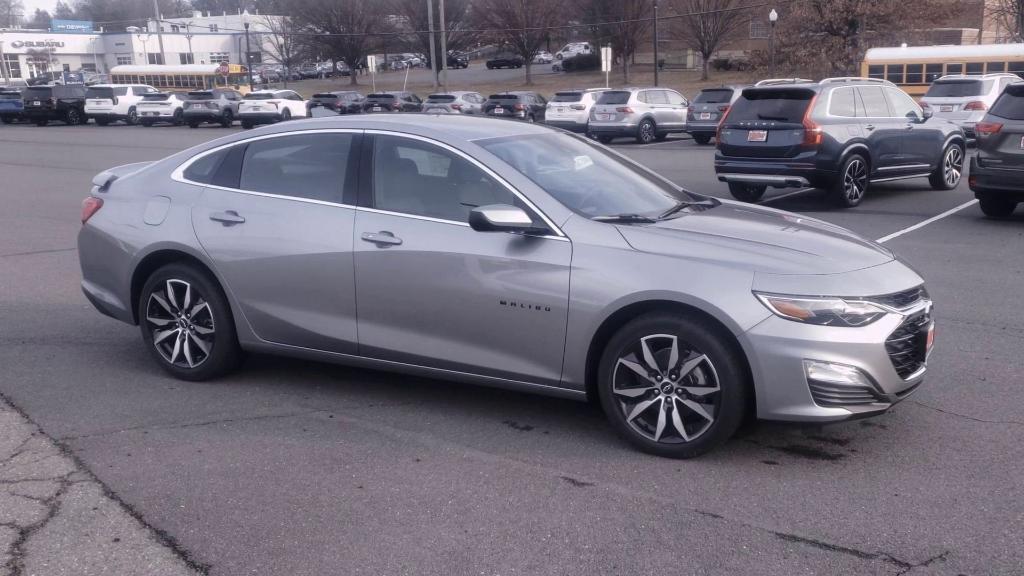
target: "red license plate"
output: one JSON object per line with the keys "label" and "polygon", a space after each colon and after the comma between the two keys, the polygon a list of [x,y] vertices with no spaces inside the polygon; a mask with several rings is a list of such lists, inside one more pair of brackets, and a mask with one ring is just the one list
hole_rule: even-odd
{"label": "red license plate", "polygon": [[768,132],[765,130],[750,130],[747,136],[747,140],[751,142],[765,142],[767,138]]}

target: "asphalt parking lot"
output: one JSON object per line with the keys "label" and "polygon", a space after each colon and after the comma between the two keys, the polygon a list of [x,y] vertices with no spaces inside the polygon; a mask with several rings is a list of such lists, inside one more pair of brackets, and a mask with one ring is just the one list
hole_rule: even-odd
{"label": "asphalt parking lot", "polygon": [[[887,244],[922,274],[936,303],[938,342],[924,387],[889,413],[875,419],[818,427],[763,424],[698,460],[672,461],[638,453],[615,437],[596,408],[580,403],[322,364],[253,356],[236,375],[221,381],[196,384],[173,380],[160,371],[140,342],[138,330],[102,316],[82,297],[75,241],[80,207],[93,175],[109,166],[154,159],[229,132],[220,128],[50,127],[15,125],[0,129],[0,393],[78,459],[115,496],[180,554],[213,575],[270,574],[853,574],[968,575],[1024,574],[1024,310],[1019,304],[1024,278],[1024,210],[1006,222],[983,219],[965,182],[950,192],[932,191],[925,180],[877,186],[857,209],[834,209],[816,191],[770,192],[767,204],[833,222]],[[647,146],[624,143],[615,148],[694,191],[728,197],[711,168],[714,148],[675,138]]]}

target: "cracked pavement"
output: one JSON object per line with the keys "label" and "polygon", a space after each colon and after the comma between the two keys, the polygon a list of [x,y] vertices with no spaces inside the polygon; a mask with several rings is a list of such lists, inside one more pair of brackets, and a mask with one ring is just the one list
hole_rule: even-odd
{"label": "cracked pavement", "polygon": [[68,576],[145,574],[155,576],[195,576],[202,572],[180,556],[167,541],[137,519],[120,503],[108,496],[103,486],[33,424],[0,397],[0,576],[41,575]]}
{"label": "cracked pavement", "polygon": [[[114,129],[101,146],[95,127],[0,127],[0,168],[6,169],[0,216],[0,394],[20,412],[2,411],[0,460],[17,460],[18,487],[0,480],[0,575],[17,574],[208,574],[218,575],[578,574],[797,575],[1024,576],[1024,417],[1024,312],[1018,304],[1024,269],[1024,215],[1005,222],[986,221],[969,209],[892,241],[891,245],[926,277],[937,307],[938,341],[926,382],[910,399],[879,418],[819,427],[762,424],[701,459],[679,462],[641,455],[615,438],[596,409],[578,403],[343,367],[258,356],[250,356],[239,373],[214,383],[174,381],[155,367],[136,330],[101,316],[80,295],[75,237],[80,203],[94,174],[112,165],[152,159],[226,133],[222,130]],[[855,210],[838,211],[814,196],[789,198],[773,206],[816,216],[875,239],[965,202],[966,188],[940,193],[912,182],[883,187]],[[621,151],[700,191],[727,195],[710,171],[712,148],[671,141],[651,147],[620,146]],[[39,169],[45,158],[61,158],[61,170]]]}

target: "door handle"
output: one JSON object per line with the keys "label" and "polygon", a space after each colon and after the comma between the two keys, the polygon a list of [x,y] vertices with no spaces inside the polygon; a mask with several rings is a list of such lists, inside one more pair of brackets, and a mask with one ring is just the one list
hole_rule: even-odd
{"label": "door handle", "polygon": [[399,238],[395,237],[394,234],[388,231],[381,231],[377,233],[365,232],[360,236],[362,240],[376,244],[380,247],[385,247],[391,245],[401,245],[403,241]]}
{"label": "door handle", "polygon": [[873,131],[876,127],[873,125],[870,124],[865,126],[865,129],[869,131]]}
{"label": "door handle", "polygon": [[238,224],[245,223],[246,219],[233,210],[228,210],[221,212],[217,212],[210,214],[209,219],[220,222],[225,226],[230,226]]}

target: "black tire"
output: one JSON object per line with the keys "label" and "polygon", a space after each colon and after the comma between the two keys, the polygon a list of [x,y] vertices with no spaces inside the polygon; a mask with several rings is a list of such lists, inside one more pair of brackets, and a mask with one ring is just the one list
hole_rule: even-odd
{"label": "black tire", "polygon": [[654,141],[656,134],[656,126],[652,119],[646,118],[640,122],[637,128],[636,141],[641,144],[648,144]]}
{"label": "black tire", "polygon": [[[600,360],[598,374],[598,391],[605,414],[618,434],[642,451],[671,458],[692,458],[717,447],[732,437],[745,419],[750,385],[742,356],[719,328],[705,321],[677,313],[651,313],[635,319],[620,329],[609,341]],[[651,366],[643,352],[645,345],[656,366]],[[676,365],[671,365],[673,345],[676,347]]]}
{"label": "black tire", "polygon": [[251,121],[242,120],[241,123],[242,128],[246,130],[252,129],[254,125]]}
{"label": "black tire", "polygon": [[964,167],[965,151],[962,145],[958,143],[952,143],[944,149],[944,151],[936,168],[929,177],[929,182],[934,190],[950,190],[956,188],[960,182],[963,172]]}
{"label": "black tire", "polygon": [[44,127],[48,125],[49,121],[46,119],[36,119],[35,124],[39,127]]}
{"label": "black tire", "polygon": [[706,145],[710,143],[712,136],[705,134],[693,134],[692,137],[695,142],[700,145]]}
{"label": "black tire", "polygon": [[84,114],[76,108],[69,108],[65,114],[65,123],[72,126],[76,126],[84,123],[85,119]]}
{"label": "black tire", "polygon": [[14,121],[14,119],[10,117],[2,117],[0,120],[3,124],[12,124]]}
{"label": "black tire", "polygon": [[109,124],[109,120],[105,118],[95,118],[94,120],[97,126],[108,126]]}
{"label": "black tire", "polygon": [[175,126],[181,126],[184,122],[183,111],[180,107],[179,109],[175,111],[172,120],[172,124]]}
{"label": "black tire", "polygon": [[836,179],[830,188],[829,192],[834,203],[840,207],[849,208],[859,205],[868,192],[870,185],[870,168],[866,159],[859,154],[851,154],[843,163]]}
{"label": "black tire", "polygon": [[222,127],[227,128],[231,127],[234,121],[233,112],[229,109],[225,109],[222,116],[220,123]]}
{"label": "black tire", "polygon": [[764,195],[767,189],[766,185],[738,182],[730,182],[728,185],[731,195],[736,199],[744,202],[753,203],[761,199]]}
{"label": "black tire", "polygon": [[125,119],[125,124],[133,126],[139,124],[139,118],[135,107],[131,107],[128,112],[127,116]]}
{"label": "black tire", "polygon": [[140,120],[139,122],[141,126],[146,127],[151,127],[154,125],[154,121],[150,120]]}
{"label": "black tire", "polygon": [[290,110],[286,108],[282,111],[281,116],[281,121],[287,121],[291,119],[291,114]]}
{"label": "black tire", "polygon": [[193,121],[189,121],[188,124],[189,128],[193,129],[197,129],[201,123]]}
{"label": "black tire", "polygon": [[1001,219],[1011,216],[1015,210],[1018,203],[1014,201],[994,195],[978,194],[979,206],[984,215],[990,218]]}
{"label": "black tire", "polygon": [[602,144],[608,144],[612,142],[613,140],[613,136],[599,135],[595,138]]}
{"label": "black tire", "polygon": [[[137,304],[140,329],[144,343],[158,364],[170,374],[182,380],[201,381],[222,376],[237,367],[241,356],[234,323],[228,302],[219,284],[205,272],[187,264],[173,263],[158,269],[145,282]],[[174,298],[169,297],[168,290],[173,290]]]}

